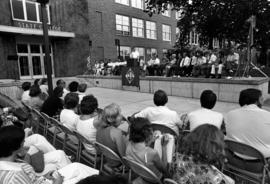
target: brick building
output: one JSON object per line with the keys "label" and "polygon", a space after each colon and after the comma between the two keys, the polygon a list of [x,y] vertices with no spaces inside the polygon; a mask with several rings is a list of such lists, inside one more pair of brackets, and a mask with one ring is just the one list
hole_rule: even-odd
{"label": "brick building", "polygon": [[156,14],[151,17],[142,10],[145,8],[144,0],[88,0],[89,12],[89,36],[91,48],[91,58],[98,60],[109,59],[116,60],[118,56],[118,51],[115,42],[118,38],[120,42],[120,52],[121,56],[128,56],[133,48],[137,49],[144,60],[148,60],[153,52],[157,53],[160,59],[163,57],[163,53],[170,49],[172,49],[175,43],[176,37],[176,29],[177,21],[175,11],[167,11],[162,14]]}
{"label": "brick building", "polygon": [[[40,78],[46,75],[44,59],[44,48],[43,44],[40,5],[32,0],[1,0],[0,5],[0,78],[14,78],[21,79]],[[83,73],[85,69],[86,58],[89,56],[88,33],[88,11],[87,0],[51,0],[49,5],[47,6],[50,42],[51,60],[53,68],[52,68],[54,76],[58,77],[67,76],[71,76]]]}

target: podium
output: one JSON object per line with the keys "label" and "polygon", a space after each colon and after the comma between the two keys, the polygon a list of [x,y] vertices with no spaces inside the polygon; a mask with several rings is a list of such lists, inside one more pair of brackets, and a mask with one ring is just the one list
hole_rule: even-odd
{"label": "podium", "polygon": [[128,59],[127,62],[127,66],[122,68],[122,86],[134,86],[139,87],[139,79],[140,71],[138,59]]}
{"label": "podium", "polygon": [[131,58],[127,60],[127,67],[139,67],[139,61],[140,60]]}

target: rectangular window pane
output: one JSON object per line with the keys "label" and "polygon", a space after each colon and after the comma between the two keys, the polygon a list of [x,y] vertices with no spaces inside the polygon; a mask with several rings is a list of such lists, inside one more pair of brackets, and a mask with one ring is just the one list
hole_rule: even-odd
{"label": "rectangular window pane", "polygon": [[120,15],[116,15],[116,33],[122,35],[126,35],[126,36],[130,35],[129,17]]}
{"label": "rectangular window pane", "polygon": [[27,20],[32,21],[37,21],[36,6],[36,5],[37,4],[33,3],[26,2],[26,8],[27,16]]}
{"label": "rectangular window pane", "polygon": [[40,56],[33,56],[32,59],[33,71],[33,75],[42,75],[41,65],[41,61]]}
{"label": "rectangular window pane", "polygon": [[149,39],[155,39],[157,38],[156,33],[156,23],[154,22],[146,21],[146,37]]}
{"label": "rectangular window pane", "polygon": [[26,44],[17,44],[17,49],[18,53],[28,53],[28,49]]}
{"label": "rectangular window pane", "polygon": [[133,36],[136,37],[144,37],[144,27],[143,20],[134,18],[132,18],[132,26]]}
{"label": "rectangular window pane", "polygon": [[125,5],[129,5],[129,0],[115,0],[116,3],[119,3]]}
{"label": "rectangular window pane", "polygon": [[171,27],[167,25],[162,25],[162,30],[163,40],[166,41],[171,41]]}
{"label": "rectangular window pane", "polygon": [[144,0],[131,0],[131,3],[132,7],[140,9],[143,9],[143,4]]}
{"label": "rectangular window pane", "polygon": [[20,56],[19,59],[19,64],[21,76],[28,76],[30,75],[29,70],[28,57],[26,56]]}
{"label": "rectangular window pane", "polygon": [[41,53],[40,50],[40,45],[30,45],[31,54],[32,53]]}
{"label": "rectangular window pane", "polygon": [[24,14],[23,8],[23,4],[21,0],[12,0],[12,4],[13,14],[14,18],[19,19],[25,20],[23,19],[25,19]]}

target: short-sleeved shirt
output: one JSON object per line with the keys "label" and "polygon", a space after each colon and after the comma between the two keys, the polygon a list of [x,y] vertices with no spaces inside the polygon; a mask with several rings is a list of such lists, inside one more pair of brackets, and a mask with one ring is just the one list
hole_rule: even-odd
{"label": "short-sleeved shirt", "polygon": [[79,116],[74,112],[74,110],[67,109],[63,109],[60,114],[60,122],[62,123],[68,128],[72,131],[74,131],[76,129],[76,125],[78,121]]}

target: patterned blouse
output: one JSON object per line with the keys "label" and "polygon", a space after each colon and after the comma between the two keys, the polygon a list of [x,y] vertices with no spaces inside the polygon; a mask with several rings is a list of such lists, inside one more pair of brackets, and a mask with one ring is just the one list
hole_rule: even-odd
{"label": "patterned blouse", "polygon": [[179,184],[234,184],[234,182],[232,179],[225,175],[216,168],[213,166],[205,164],[195,164],[192,158],[192,157],[176,153],[171,166],[171,170],[173,175],[173,179]]}

